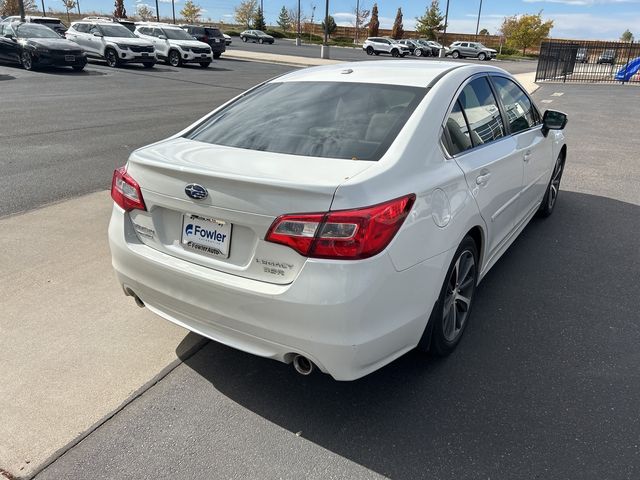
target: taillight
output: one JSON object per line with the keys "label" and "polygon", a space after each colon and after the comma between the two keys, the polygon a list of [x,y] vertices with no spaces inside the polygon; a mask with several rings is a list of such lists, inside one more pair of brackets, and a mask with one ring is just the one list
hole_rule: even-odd
{"label": "taillight", "polygon": [[391,241],[403,223],[415,200],[415,195],[411,194],[406,196],[373,206],[358,209],[320,213],[285,215],[278,217],[271,226],[264,240],[289,246],[302,255],[313,258],[342,259],[364,259],[380,253]]}
{"label": "taillight", "polygon": [[125,165],[115,170],[113,176],[111,190],[111,195],[113,199],[120,207],[126,211],[130,211],[136,209],[146,210],[146,208],[139,185],[131,176],[127,174]]}

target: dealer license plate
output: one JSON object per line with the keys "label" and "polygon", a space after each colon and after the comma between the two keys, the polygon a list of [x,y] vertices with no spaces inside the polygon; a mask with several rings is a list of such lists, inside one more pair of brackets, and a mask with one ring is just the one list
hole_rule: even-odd
{"label": "dealer license plate", "polygon": [[184,214],[183,216],[181,240],[183,247],[200,253],[222,258],[228,258],[229,254],[229,249],[231,241],[232,227],[231,223],[189,214]]}

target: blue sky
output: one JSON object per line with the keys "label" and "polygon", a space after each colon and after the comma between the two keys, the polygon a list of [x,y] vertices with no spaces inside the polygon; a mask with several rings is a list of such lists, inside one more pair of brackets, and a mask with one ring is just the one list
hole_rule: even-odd
{"label": "blue sky", "polygon": [[[543,12],[545,18],[554,19],[555,25],[550,35],[557,38],[617,39],[627,27],[640,39],[640,0],[483,0],[480,28],[487,28],[491,33],[495,33],[506,15]],[[381,26],[390,28],[398,7],[402,7],[405,29],[412,29],[416,17],[423,14],[429,0],[378,0]],[[480,0],[450,0],[449,19],[449,31],[463,33],[475,33],[477,16]],[[233,10],[240,0],[194,0],[205,9],[204,18],[217,22],[233,23]],[[348,25],[353,22],[356,0],[330,0],[330,11],[339,25]],[[268,23],[274,23],[282,6],[292,7],[297,5],[297,0],[263,0]],[[113,10],[113,0],[80,0],[82,9],[109,12]],[[323,15],[324,0],[301,0],[303,15],[311,16],[312,6],[316,5],[315,20]],[[134,12],[136,3],[144,2],[155,9],[155,0],[124,0],[127,11]],[[159,0],[161,15],[171,16],[171,0]],[[45,0],[46,6],[62,10],[62,0]],[[176,11],[181,10],[184,0],[176,0]],[[371,7],[373,0],[360,0],[365,7]],[[446,0],[440,0],[440,7],[444,13]]]}

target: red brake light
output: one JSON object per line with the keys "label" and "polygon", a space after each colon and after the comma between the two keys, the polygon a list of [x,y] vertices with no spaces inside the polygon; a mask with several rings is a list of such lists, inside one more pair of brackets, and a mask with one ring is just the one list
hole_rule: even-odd
{"label": "red brake light", "polygon": [[111,195],[116,204],[117,204],[126,211],[130,211],[136,209],[146,210],[146,208],[139,185],[131,176],[127,174],[125,165],[115,170],[113,176],[111,190]]}
{"label": "red brake light", "polygon": [[386,248],[402,225],[415,200],[415,195],[411,194],[385,203],[359,209],[319,213],[291,215],[283,215],[275,220],[265,237],[266,241],[287,245],[305,256],[313,258],[342,259],[362,259],[374,256]]}

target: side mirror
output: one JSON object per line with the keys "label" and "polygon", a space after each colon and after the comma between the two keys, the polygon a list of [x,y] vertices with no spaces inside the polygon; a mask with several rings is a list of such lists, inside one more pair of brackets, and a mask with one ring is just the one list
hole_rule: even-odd
{"label": "side mirror", "polygon": [[103,34],[99,32],[95,32],[94,31],[93,36],[98,37],[103,37]]}
{"label": "side mirror", "polygon": [[160,35],[158,38],[161,40],[167,40],[167,37],[164,35]]}
{"label": "side mirror", "polygon": [[542,131],[545,137],[550,130],[563,130],[568,122],[568,118],[566,114],[558,111],[550,110],[545,110],[543,117],[543,124]]}
{"label": "side mirror", "polygon": [[14,35],[15,34],[9,33],[8,33],[4,35],[4,38],[11,39],[9,40],[13,40],[15,41],[16,39]]}

